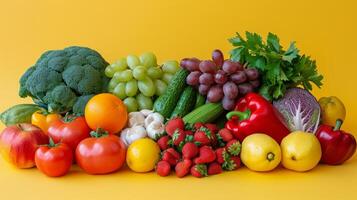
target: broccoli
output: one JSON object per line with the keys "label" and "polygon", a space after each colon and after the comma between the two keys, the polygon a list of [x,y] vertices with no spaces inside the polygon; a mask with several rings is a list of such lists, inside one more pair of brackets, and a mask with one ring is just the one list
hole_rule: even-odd
{"label": "broccoli", "polygon": [[51,112],[58,112],[62,113],[71,111],[77,114],[82,114],[87,101],[94,95],[99,93],[106,92],[107,86],[109,80],[104,74],[105,67],[109,64],[101,57],[99,53],[89,48],[83,47],[74,46],[59,50],[51,50],[43,53],[34,66],[30,67],[22,76],[20,79],[20,84],[19,95],[23,98],[28,96],[33,98],[34,102],[42,106],[45,106]]}
{"label": "broccoli", "polygon": [[77,98],[77,100],[73,106],[73,113],[75,113],[79,115],[83,115],[84,114],[84,110],[86,105],[90,98],[91,98],[95,95],[87,95],[85,96],[81,96]]}

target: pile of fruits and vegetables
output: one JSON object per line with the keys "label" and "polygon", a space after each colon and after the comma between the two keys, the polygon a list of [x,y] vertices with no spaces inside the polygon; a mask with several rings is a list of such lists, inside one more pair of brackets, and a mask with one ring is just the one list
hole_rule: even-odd
{"label": "pile of fruits and vegetables", "polygon": [[1,120],[6,126],[0,136],[0,150],[3,157],[18,168],[29,168],[36,167],[47,176],[56,177],[66,175],[74,163],[87,174],[109,174],[121,169],[126,164],[132,171],[141,173],[154,171],[161,176],[167,176],[173,172],[180,178],[190,175],[198,178],[235,170],[245,166],[251,170],[260,172],[271,171],[280,165],[287,169],[300,172],[310,171],[320,163],[330,165],[340,165],[352,157],[356,150],[356,141],[353,135],[340,129],[346,116],[346,110],[341,100],[334,96],[317,99],[310,93],[314,85],[319,89],[322,85],[323,76],[318,73],[315,60],[306,55],[301,54],[293,41],[286,49],[281,45],[277,36],[269,32],[265,41],[259,34],[246,32],[245,38],[239,34],[228,40],[233,46],[227,59],[219,49],[212,51],[212,59],[204,60],[194,57],[184,58],[180,61],[171,60],[158,64],[156,55],[149,52],[138,55],[127,55],[110,64],[97,52],[89,48],[76,46],[44,52],[34,65],[27,69],[20,79],[19,97],[31,97],[34,104],[23,104],[15,105],[1,114]]}

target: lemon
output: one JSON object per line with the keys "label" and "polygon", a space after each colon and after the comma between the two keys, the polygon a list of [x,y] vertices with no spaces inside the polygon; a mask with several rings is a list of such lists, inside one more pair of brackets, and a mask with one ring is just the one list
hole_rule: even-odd
{"label": "lemon", "polygon": [[139,139],[134,142],[128,147],[126,159],[127,164],[130,169],[135,172],[148,172],[153,170],[160,156],[160,149],[157,143],[154,141],[148,138],[141,138],[143,139]]}
{"label": "lemon", "polygon": [[281,160],[281,150],[279,144],[272,138],[265,134],[257,133],[249,136],[244,139],[242,144],[241,157],[243,163],[250,169],[254,171],[268,171],[272,170],[278,166]]}
{"label": "lemon", "polygon": [[300,131],[296,131],[291,133],[284,138],[281,143],[282,155],[282,165],[286,168],[292,170],[301,172],[310,170],[316,166],[319,162],[321,158],[322,153],[320,144],[318,140],[314,134]]}

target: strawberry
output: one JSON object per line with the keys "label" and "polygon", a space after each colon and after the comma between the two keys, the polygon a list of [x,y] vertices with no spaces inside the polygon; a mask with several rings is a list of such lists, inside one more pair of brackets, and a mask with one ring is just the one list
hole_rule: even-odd
{"label": "strawberry", "polygon": [[230,156],[229,154],[225,154],[224,156],[224,160],[225,160],[223,164],[222,163],[222,168],[225,170],[230,171],[234,170],[240,167],[241,163],[240,158],[239,156]]}
{"label": "strawberry", "polygon": [[238,156],[241,150],[241,143],[235,139],[234,139],[230,141],[226,144],[226,148],[229,153],[234,156]]}
{"label": "strawberry", "polygon": [[211,175],[218,174],[222,173],[222,168],[220,164],[216,162],[212,162],[214,163],[210,163],[208,167],[208,175]]}
{"label": "strawberry", "polygon": [[179,177],[180,178],[185,176],[190,172],[190,168],[192,164],[192,161],[188,159],[186,159],[182,161],[176,164],[178,165],[175,166],[175,170],[177,177]]}
{"label": "strawberry", "polygon": [[174,118],[170,120],[166,123],[165,130],[169,136],[170,135],[172,137],[176,129],[183,130],[185,129],[184,121],[180,118]]}
{"label": "strawberry", "polygon": [[171,166],[175,166],[178,162],[180,158],[180,154],[177,152],[172,148],[170,148],[166,149],[166,150],[162,152],[162,160],[167,161]]}
{"label": "strawberry", "polygon": [[163,176],[167,176],[169,175],[171,171],[171,167],[169,163],[167,161],[161,160],[163,161],[159,161],[156,166],[156,171],[158,175]]}
{"label": "strawberry", "polygon": [[202,126],[203,128],[204,124],[200,122],[196,122],[193,126],[194,131],[195,130],[199,130]]}
{"label": "strawberry", "polygon": [[235,163],[236,167],[236,169],[240,167],[241,165],[241,160],[239,156],[231,156],[231,160]]}
{"label": "strawberry", "polygon": [[199,157],[195,158],[194,160],[195,164],[201,164],[213,162],[216,158],[216,155],[212,147],[208,146],[202,146],[199,150]]}
{"label": "strawberry", "polygon": [[202,145],[210,145],[213,139],[213,135],[212,135],[210,130],[204,127],[202,127],[196,131],[194,135],[194,141],[198,142]]}
{"label": "strawberry", "polygon": [[207,171],[207,166],[204,164],[197,164],[193,166],[192,166],[190,171],[192,176],[199,178],[206,176],[208,176]]}
{"label": "strawberry", "polygon": [[180,129],[176,129],[173,135],[172,134],[172,139],[173,143],[175,146],[179,146],[181,142],[183,142],[185,140],[186,136],[185,131]]}
{"label": "strawberry", "polygon": [[210,130],[212,134],[216,134],[218,132],[219,128],[218,129],[217,125],[210,123],[206,123],[208,124],[203,125]]}
{"label": "strawberry", "polygon": [[187,159],[191,159],[195,157],[198,153],[199,150],[197,146],[192,142],[189,142],[185,144],[182,149],[182,154],[183,158]]}
{"label": "strawberry", "polygon": [[170,137],[168,135],[161,137],[157,142],[157,143],[162,151],[168,149],[170,145],[169,144]]}
{"label": "strawberry", "polygon": [[233,135],[232,135],[231,131],[230,131],[226,128],[221,129],[218,133],[218,134],[222,139],[224,142],[228,142],[232,140],[233,139],[234,139]]}
{"label": "strawberry", "polygon": [[215,150],[216,156],[216,161],[221,164],[224,163],[224,157],[226,153],[227,155],[226,149],[224,148],[219,148]]}
{"label": "strawberry", "polygon": [[188,135],[194,135],[194,132],[191,130],[185,130],[185,134]]}
{"label": "strawberry", "polygon": [[179,153],[173,148],[168,148],[166,151],[170,153],[178,160],[180,160],[181,156],[180,153]]}

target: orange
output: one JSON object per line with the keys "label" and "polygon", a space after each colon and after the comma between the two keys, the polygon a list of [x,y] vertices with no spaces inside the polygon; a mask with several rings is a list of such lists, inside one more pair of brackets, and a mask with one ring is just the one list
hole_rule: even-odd
{"label": "orange", "polygon": [[104,94],[99,94],[91,98],[88,102],[85,108],[85,118],[89,127],[93,130],[100,128],[104,129],[110,134],[114,134],[119,132],[126,125],[128,117],[126,106],[124,104],[120,99],[112,94],[106,93],[102,93]]}

